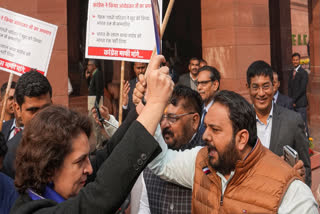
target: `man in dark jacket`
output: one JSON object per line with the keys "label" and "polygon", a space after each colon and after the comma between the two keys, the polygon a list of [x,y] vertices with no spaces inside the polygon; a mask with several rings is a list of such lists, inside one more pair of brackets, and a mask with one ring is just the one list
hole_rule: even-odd
{"label": "man in dark jacket", "polygon": [[295,111],[300,113],[304,121],[306,128],[307,134],[308,132],[307,119],[307,108],[308,102],[306,93],[307,91],[308,77],[308,73],[304,70],[300,64],[300,54],[295,52],[292,56],[292,63],[294,67],[294,69],[289,73],[288,90],[288,94],[293,100],[293,106]]}
{"label": "man in dark jacket", "polygon": [[188,67],[188,72],[184,74],[179,77],[178,85],[183,85],[189,87],[194,90],[197,91],[197,86],[196,82],[198,77],[198,71],[200,66],[200,62],[198,58],[194,57],[190,59]]}
{"label": "man in dark jacket", "polygon": [[293,100],[289,97],[279,92],[280,83],[278,75],[279,74],[275,71],[273,71],[273,76],[274,94],[273,99],[276,104],[288,109],[293,110]]}
{"label": "man in dark jacket", "polygon": [[135,88],[137,81],[138,83],[138,78],[140,74],[145,74],[147,68],[147,64],[145,63],[139,62],[136,62],[132,63],[132,71],[134,72],[135,76],[129,82],[129,91],[126,97],[127,98],[123,100],[123,108],[124,118],[123,116],[124,120],[130,110],[135,108],[135,105],[134,105],[132,100],[133,92]]}
{"label": "man in dark jacket", "polygon": [[89,90],[89,96],[103,96],[104,85],[103,74],[102,72],[99,68],[99,64],[98,60],[92,59],[91,58],[88,62],[87,67],[86,73],[85,73],[88,84]]}
{"label": "man in dark jacket", "polygon": [[[15,189],[13,181],[11,178],[1,172],[0,173],[0,213],[3,214],[9,214],[11,208],[18,196],[18,194]],[[2,162],[3,158],[7,151],[7,148],[5,140],[3,135],[0,131],[0,170],[2,167]]]}
{"label": "man in dark jacket", "polygon": [[[26,125],[33,117],[38,110],[52,103],[51,96],[52,98],[52,89],[50,84],[47,78],[35,70],[32,70],[22,75],[19,79],[17,83],[15,92],[14,97],[15,101],[14,106],[17,116],[17,118],[21,118],[22,124]],[[7,141],[8,151],[4,159],[3,165],[3,172],[14,179],[15,174],[14,163],[16,152],[16,150],[20,142],[22,135],[22,129],[15,131],[14,135],[11,139]]]}

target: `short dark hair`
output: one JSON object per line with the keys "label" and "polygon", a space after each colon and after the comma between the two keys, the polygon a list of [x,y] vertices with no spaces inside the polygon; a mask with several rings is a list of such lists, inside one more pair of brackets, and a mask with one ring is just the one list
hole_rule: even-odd
{"label": "short dark hair", "polygon": [[0,158],[5,156],[6,153],[8,149],[5,139],[5,138],[2,132],[0,132]]}
{"label": "short dark hair", "polygon": [[191,61],[195,60],[199,61],[200,64],[200,60],[196,57],[192,57],[189,61],[189,63],[190,65]]}
{"label": "short dark hair", "polygon": [[88,117],[74,111],[61,106],[51,105],[38,112],[35,116],[25,128],[22,139],[17,150],[16,161],[16,167],[15,184],[19,192],[23,193],[29,188],[38,193],[38,194],[42,194],[46,186],[51,180],[55,173],[62,165],[66,156],[72,152],[72,140],[78,136],[83,131],[89,139],[91,132],[91,123]]}
{"label": "short dark hair", "polygon": [[251,77],[252,78],[256,76],[265,76],[270,78],[272,85],[273,83],[273,71],[270,65],[264,61],[260,60],[253,62],[249,67],[247,71],[247,82],[249,89],[250,87],[251,81]]}
{"label": "short dark hair", "polygon": [[209,71],[210,73],[210,79],[213,81],[218,81],[219,84],[218,91],[220,87],[220,80],[221,78],[220,73],[215,67],[209,66],[204,66],[199,69],[199,74],[202,71]]}
{"label": "short dark hair", "polygon": [[300,60],[301,56],[299,53],[296,52],[292,54],[292,58],[298,56]]}
{"label": "short dark hair", "polygon": [[90,61],[94,64],[96,68],[100,68],[100,61],[97,59],[89,59],[88,62]]}
{"label": "short dark hair", "polygon": [[233,133],[235,136],[237,132],[243,129],[248,130],[249,134],[248,146],[254,147],[257,140],[256,114],[254,109],[252,105],[244,98],[240,95],[232,91],[222,90],[215,95],[214,99],[215,103],[219,103],[225,106],[229,109],[229,118],[232,123]]}
{"label": "short dark hair", "polygon": [[34,69],[33,69],[28,72],[23,74],[19,79],[16,86],[14,97],[19,106],[23,106],[22,105],[25,101],[25,96],[30,97],[38,97],[42,95],[44,95],[48,93],[50,94],[50,97],[52,97],[52,89],[50,84],[47,78]]}
{"label": "short dark hair", "polygon": [[194,111],[198,113],[201,117],[202,111],[202,107],[203,103],[201,97],[197,91],[191,89],[191,88],[181,85],[177,85],[174,89],[170,100],[170,104],[177,106],[182,99],[186,100],[184,101],[186,102],[182,103],[183,108],[190,111]]}
{"label": "short dark hair", "polygon": [[[1,88],[1,97],[5,97],[4,96],[6,92],[6,89],[8,85],[8,82],[7,82],[3,84]],[[13,89],[15,89],[16,85],[16,82],[12,81],[11,86],[10,88]]]}
{"label": "short dark hair", "polygon": [[198,60],[201,62],[199,63],[203,62],[207,64],[207,61],[203,59]]}

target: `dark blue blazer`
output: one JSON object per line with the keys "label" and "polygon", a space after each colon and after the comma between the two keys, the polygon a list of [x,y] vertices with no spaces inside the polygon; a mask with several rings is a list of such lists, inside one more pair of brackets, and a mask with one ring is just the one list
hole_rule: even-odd
{"label": "dark blue blazer", "polygon": [[285,108],[292,110],[294,110],[293,107],[293,100],[289,97],[280,93],[279,91],[278,93],[278,97],[276,101],[276,104]]}
{"label": "dark blue blazer", "polygon": [[302,107],[306,107],[308,104],[306,92],[307,88],[308,80],[308,73],[300,66],[297,73],[296,74],[294,80],[293,77],[293,72],[294,71],[290,72],[288,84],[288,95],[293,99],[293,103],[297,105],[296,106],[297,108]]}

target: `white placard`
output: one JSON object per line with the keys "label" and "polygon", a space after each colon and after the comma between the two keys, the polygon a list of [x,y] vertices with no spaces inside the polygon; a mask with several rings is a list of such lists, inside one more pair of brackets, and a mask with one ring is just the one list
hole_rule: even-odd
{"label": "white placard", "polygon": [[[155,38],[151,4],[151,0],[89,0],[87,26],[86,49],[86,58],[117,60],[147,62],[149,61],[155,46]],[[158,0],[160,7],[160,14],[162,14],[162,0]]]}
{"label": "white placard", "polygon": [[57,26],[20,14],[1,8],[0,9],[0,69],[8,72],[12,72],[19,76],[28,71],[32,68],[36,69],[41,73],[46,76],[56,35],[57,30]]}

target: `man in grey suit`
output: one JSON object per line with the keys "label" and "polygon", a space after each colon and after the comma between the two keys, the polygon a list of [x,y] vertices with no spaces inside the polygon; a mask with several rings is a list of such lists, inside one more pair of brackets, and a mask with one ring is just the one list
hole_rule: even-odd
{"label": "man in grey suit", "polygon": [[280,82],[278,77],[278,73],[275,71],[273,71],[273,82],[274,94],[273,99],[276,104],[288,109],[293,110],[293,100],[289,97],[279,92]]}
{"label": "man in grey suit", "polygon": [[194,90],[197,91],[197,85],[196,83],[198,75],[199,65],[200,67],[200,62],[198,58],[194,57],[190,59],[188,68],[189,72],[180,76],[177,84],[179,85],[183,85],[189,87]]}
{"label": "man in grey suit", "polygon": [[288,145],[297,151],[300,159],[294,167],[302,177],[305,177],[305,181],[308,186],[311,186],[311,177],[310,158],[308,152],[308,141],[304,130],[305,128],[302,118],[299,114],[273,103],[273,72],[270,65],[263,61],[256,61],[250,65],[247,71],[247,85],[250,96],[256,112],[257,128],[257,134],[263,145],[279,156],[283,156],[283,146]]}

